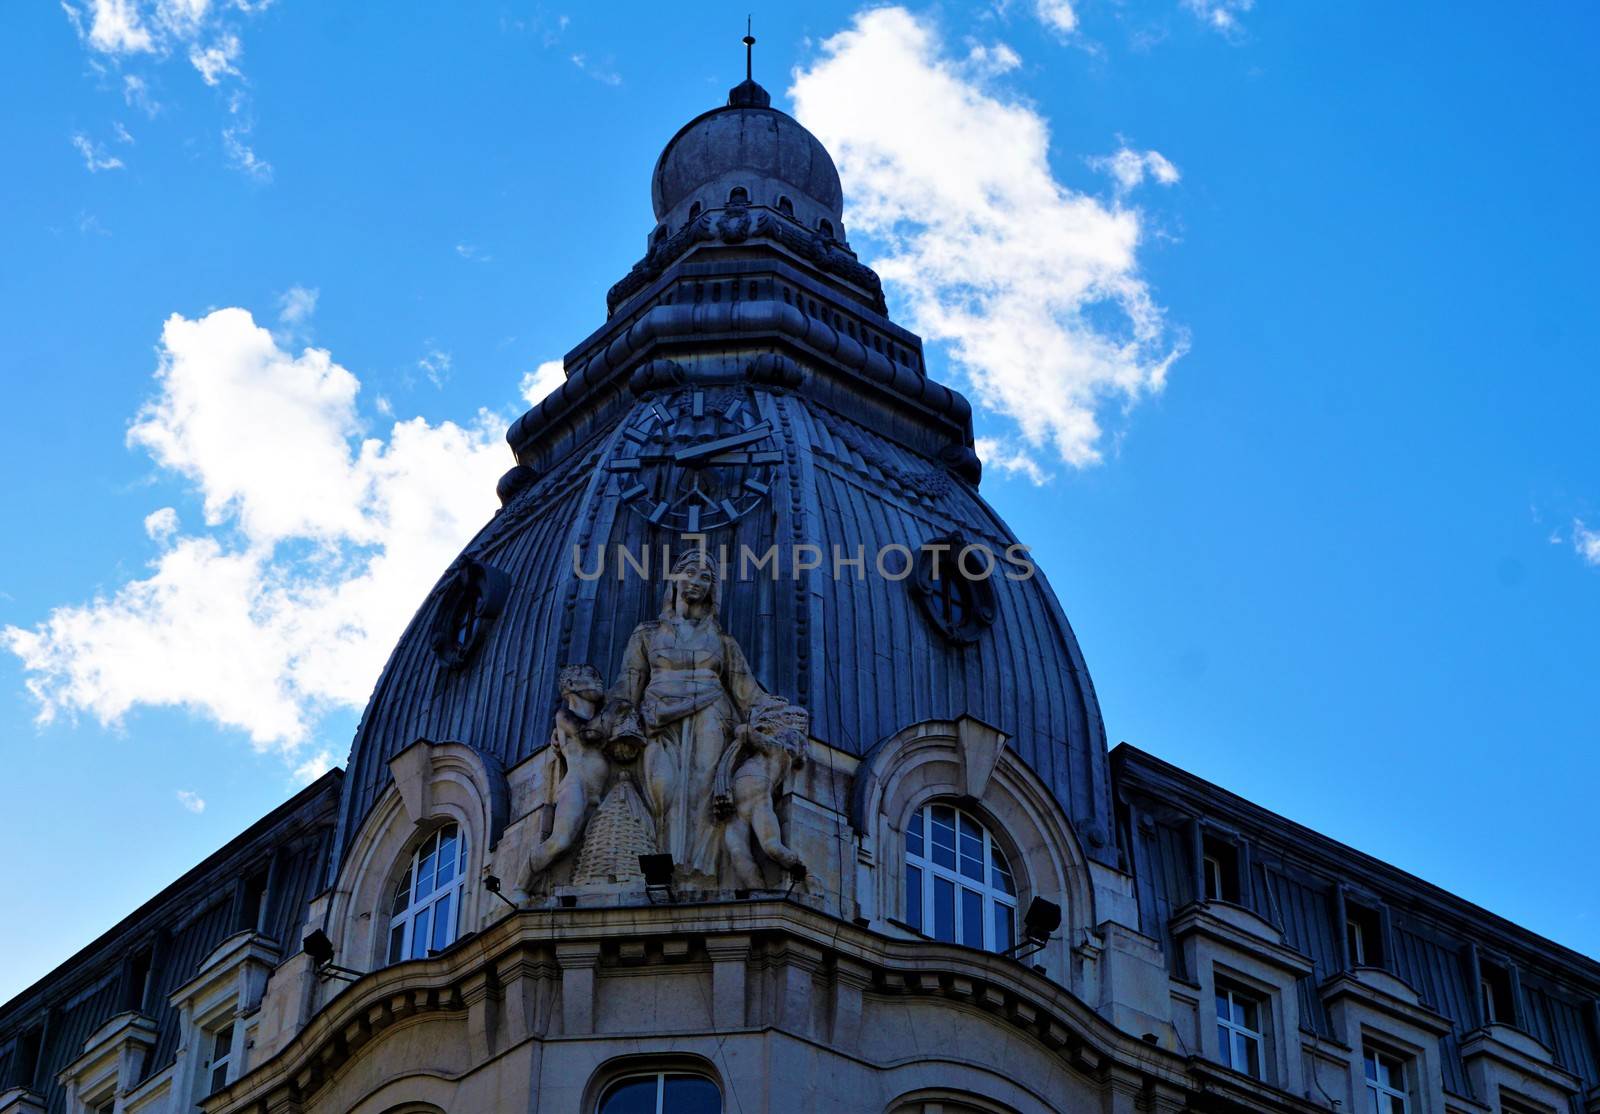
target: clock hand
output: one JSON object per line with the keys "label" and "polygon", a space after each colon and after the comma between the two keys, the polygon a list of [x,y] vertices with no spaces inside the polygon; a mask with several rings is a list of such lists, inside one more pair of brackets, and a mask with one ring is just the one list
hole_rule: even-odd
{"label": "clock hand", "polygon": [[768,436],[773,431],[768,423],[764,422],[742,433],[725,437],[680,449],[672,454],[674,460],[679,463],[688,463],[696,460],[758,441]]}

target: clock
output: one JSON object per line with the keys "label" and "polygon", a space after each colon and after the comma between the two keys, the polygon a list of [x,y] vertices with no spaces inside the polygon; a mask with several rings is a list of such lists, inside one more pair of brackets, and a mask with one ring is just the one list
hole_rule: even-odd
{"label": "clock", "polygon": [[776,442],[774,422],[761,414],[755,395],[743,391],[691,388],[641,404],[622,431],[607,469],[615,475],[622,501],[654,525],[684,533],[700,533],[730,525],[762,504],[770,490],[776,466],[784,457]]}

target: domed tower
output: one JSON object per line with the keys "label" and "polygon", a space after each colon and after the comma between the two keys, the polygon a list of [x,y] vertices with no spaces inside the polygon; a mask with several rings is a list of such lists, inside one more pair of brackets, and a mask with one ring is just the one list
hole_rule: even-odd
{"label": "domed tower", "polygon": [[1057,599],[981,494],[968,401],[928,377],[920,339],[888,319],[879,279],[849,247],[838,171],[820,142],[748,79],[720,106],[688,122],[664,147],[650,181],[655,220],[644,258],[607,294],[607,322],[565,355],[566,383],[517,420],[506,435],[518,463],[499,485],[503,505],[426,598],[383,671],[353,742],[339,838],[344,849],[392,780],[391,761],[418,740],[461,743],[504,772],[528,761],[550,742],[562,666],[587,663],[612,687],[638,623],[658,617],[667,563],[696,544],[721,559],[718,617],[762,688],[808,711],[810,735],[843,765],[861,764],[915,724],[968,722],[1028,768],[1064,811],[1087,858],[1114,865],[1106,753],[1099,707],[1075,638]]}

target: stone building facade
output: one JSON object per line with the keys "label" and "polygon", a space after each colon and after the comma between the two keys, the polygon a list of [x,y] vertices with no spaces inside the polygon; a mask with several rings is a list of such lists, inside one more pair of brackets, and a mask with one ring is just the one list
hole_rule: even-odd
{"label": "stone building facade", "polygon": [[609,293],[607,322],[566,355],[566,383],[513,424],[501,507],[423,601],[376,686],[345,768],[307,788],[0,1010],[0,1114],[416,1114],[427,1111],[714,1112],[1359,1111],[1387,1114],[1600,1114],[1600,965],[1124,745],[1108,750],[1090,676],[1057,597],[980,493],[968,402],[927,378],[919,339],[889,321],[878,279],[849,249],[838,175],[825,149],[749,80],[671,139],[655,167],[647,254]]}

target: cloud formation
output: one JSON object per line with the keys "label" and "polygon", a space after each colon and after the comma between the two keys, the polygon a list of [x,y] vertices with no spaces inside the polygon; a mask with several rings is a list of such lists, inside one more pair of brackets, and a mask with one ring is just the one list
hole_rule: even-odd
{"label": "cloud formation", "polygon": [[1590,567],[1600,567],[1600,530],[1589,529],[1582,520],[1575,519],[1573,526],[1573,543],[1581,559]]}
{"label": "cloud formation", "polygon": [[823,42],[814,64],[797,72],[790,91],[799,117],[835,155],[845,185],[850,228],[872,238],[871,263],[887,283],[908,326],[948,348],[955,370],[969,381],[978,403],[1015,424],[1015,442],[993,447],[1013,463],[1047,453],[1072,466],[1089,466],[1101,458],[1104,419],[1162,388],[1169,368],[1185,349],[1184,339],[1170,330],[1138,266],[1143,215],[1118,197],[1107,201],[1075,191],[1056,179],[1049,164],[1049,123],[1033,106],[998,87],[995,57],[1016,58],[1014,53],[949,54],[931,22],[895,6],[860,13],[851,27]]}
{"label": "cloud formation", "polygon": [[86,169],[93,174],[103,170],[118,169],[125,166],[119,158],[108,155],[101,145],[92,141],[83,133],[75,133],[71,138],[72,145],[84,159]]}
{"label": "cloud formation", "polygon": [[144,527],[159,549],[147,573],[87,602],[58,607],[33,628],[6,627],[0,642],[21,660],[41,721],[84,713],[112,726],[138,706],[182,707],[247,734],[258,750],[282,752],[302,779],[314,778],[334,760],[330,749],[308,746],[319,717],[331,710],[361,708],[393,643],[437,576],[495,509],[494,483],[511,461],[502,439],[505,416],[482,412],[469,424],[395,421],[384,436],[366,435],[356,409],[359,381],[324,350],[286,351],[246,310],[228,307],[193,320],[174,314],[163,326],[155,394],[131,426],[128,442],[192,485],[202,504],[203,526],[187,531],[171,506],[150,513]]}
{"label": "cloud formation", "polygon": [[177,790],[175,795],[181,806],[192,813],[199,814],[204,812],[206,805],[205,800],[197,793],[187,790]]}
{"label": "cloud formation", "polygon": [[[65,0],[61,6],[85,47],[94,55],[90,66],[103,75],[109,67],[151,69],[175,57],[185,57],[206,86],[226,91],[225,105],[229,120],[219,135],[226,164],[258,181],[271,181],[273,166],[244,141],[252,128],[244,75],[238,63],[244,52],[238,29],[243,19],[266,4],[246,0]],[[122,73],[123,100],[154,118],[162,106],[151,96],[149,79],[141,72]]]}
{"label": "cloud formation", "polygon": [[520,392],[529,407],[535,406],[565,382],[564,363],[560,358],[543,362],[533,371],[524,374],[519,385]]}
{"label": "cloud formation", "polygon": [[1240,34],[1244,29],[1239,17],[1254,8],[1254,0],[1182,0],[1182,5],[1208,26],[1221,33],[1231,36]]}

